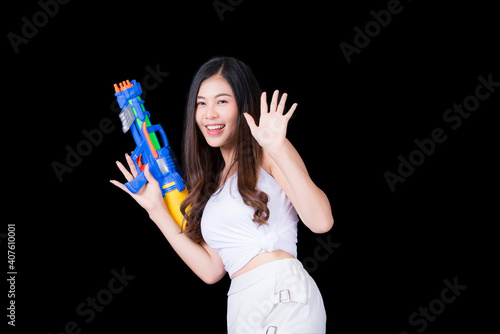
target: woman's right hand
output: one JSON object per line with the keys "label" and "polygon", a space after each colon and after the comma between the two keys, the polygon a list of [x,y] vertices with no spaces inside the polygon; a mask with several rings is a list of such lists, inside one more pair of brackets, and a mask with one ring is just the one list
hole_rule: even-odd
{"label": "woman's right hand", "polygon": [[[144,173],[148,182],[135,194],[129,191],[123,183],[115,180],[110,180],[110,182],[127,193],[140,205],[147,211],[150,217],[161,210],[168,211],[163,200],[162,193],[160,189],[159,184],[149,171],[149,165],[145,166]],[[132,159],[127,153],[125,155],[130,171],[125,168],[121,162],[117,161],[116,164],[128,182],[133,180],[139,174]]]}

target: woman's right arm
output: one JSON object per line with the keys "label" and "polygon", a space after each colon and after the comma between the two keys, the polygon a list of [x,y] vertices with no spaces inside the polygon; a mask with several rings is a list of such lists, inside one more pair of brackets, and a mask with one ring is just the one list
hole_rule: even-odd
{"label": "woman's right arm", "polygon": [[199,244],[195,242],[189,237],[185,233],[181,233],[180,228],[165,208],[164,210],[160,209],[155,213],[150,214],[150,218],[155,222],[174,250],[195,274],[207,284],[213,284],[219,281],[226,273],[221,259],[217,253],[202,240]]}
{"label": "woman's right arm", "polygon": [[[135,200],[148,212],[149,216],[158,227],[174,250],[195,274],[207,284],[213,284],[220,280],[226,273],[221,259],[217,253],[203,241],[196,243],[184,233],[182,233],[180,228],[169,213],[165,205],[158,182],[154,178],[150,173],[148,164],[144,170],[148,183],[135,194],[131,193],[123,184],[115,180],[111,180],[110,182],[130,195]],[[129,182],[136,177],[138,173],[130,156],[126,155],[126,159],[130,169],[130,173],[119,161],[117,164],[122,173]]]}

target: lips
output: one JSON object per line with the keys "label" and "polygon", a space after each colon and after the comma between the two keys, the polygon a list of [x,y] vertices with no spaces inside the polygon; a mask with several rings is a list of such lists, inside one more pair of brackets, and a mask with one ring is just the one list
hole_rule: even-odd
{"label": "lips", "polygon": [[223,130],[225,127],[225,125],[223,124],[212,124],[210,125],[206,125],[205,128],[207,129],[207,133],[210,135],[216,135],[223,131]]}

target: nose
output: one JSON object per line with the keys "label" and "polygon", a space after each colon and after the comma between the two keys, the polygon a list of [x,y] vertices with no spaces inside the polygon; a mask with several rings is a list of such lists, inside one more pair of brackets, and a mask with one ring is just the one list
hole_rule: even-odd
{"label": "nose", "polygon": [[205,118],[209,119],[213,119],[218,117],[219,116],[213,105],[209,105],[206,112],[205,117]]}

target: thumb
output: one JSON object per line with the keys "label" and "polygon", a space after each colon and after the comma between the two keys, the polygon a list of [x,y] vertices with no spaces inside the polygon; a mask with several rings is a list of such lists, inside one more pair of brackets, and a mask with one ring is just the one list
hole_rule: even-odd
{"label": "thumb", "polygon": [[247,113],[243,113],[244,116],[246,120],[248,125],[249,125],[251,131],[253,134],[253,132],[257,127],[257,126],[254,119],[251,115]]}

